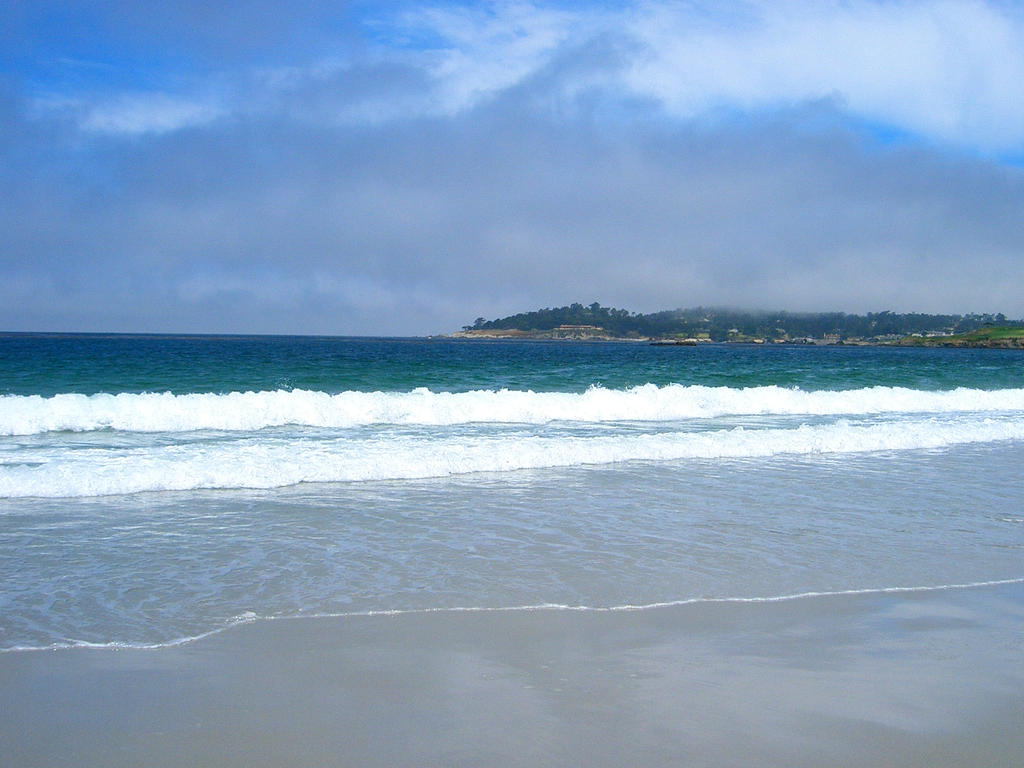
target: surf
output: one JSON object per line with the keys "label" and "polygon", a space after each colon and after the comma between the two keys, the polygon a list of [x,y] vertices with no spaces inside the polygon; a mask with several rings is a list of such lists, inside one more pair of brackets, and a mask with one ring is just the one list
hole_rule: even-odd
{"label": "surf", "polygon": [[191,439],[130,441],[114,439],[105,443],[79,444],[71,450],[60,440],[20,449],[17,462],[0,460],[0,498],[101,496],[157,491],[248,488],[267,489],[301,484],[423,479],[469,474],[636,462],[755,459],[764,457],[939,449],[956,445],[1024,440],[1024,420],[1015,414],[944,413],[940,415],[907,416],[792,424],[759,421],[756,425],[689,429],[685,425],[645,431],[628,424],[575,429],[467,427],[425,428],[396,427],[330,431],[291,428],[264,433],[200,433]]}
{"label": "surf", "polygon": [[648,384],[619,390],[593,386],[581,392],[540,392],[508,389],[449,392],[419,388],[403,392],[281,390],[191,394],[149,393],[26,395],[0,395],[0,436],[25,436],[56,432],[89,432],[107,430],[144,433],[213,430],[248,432],[283,426],[346,428],[372,425],[449,426],[461,424],[491,424],[600,423],[626,421],[663,422],[728,416],[787,415],[828,416],[879,414],[952,414],[972,412],[1024,412],[1024,388],[992,390],[962,388],[940,391],[881,386],[844,390],[808,390],[771,385],[743,388]]}

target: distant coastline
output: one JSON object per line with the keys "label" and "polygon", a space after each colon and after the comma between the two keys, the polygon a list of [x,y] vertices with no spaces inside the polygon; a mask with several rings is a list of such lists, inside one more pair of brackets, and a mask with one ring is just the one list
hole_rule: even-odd
{"label": "distant coastline", "polygon": [[631,342],[665,346],[694,346],[706,344],[750,344],[839,346],[881,346],[1024,349],[1024,328],[1017,327],[986,329],[982,332],[952,335],[910,335],[896,340],[852,339],[843,340],[803,338],[797,340],[763,339],[728,339],[716,342],[708,338],[653,338],[634,336],[616,336],[599,329],[592,331],[578,332],[555,329],[548,331],[524,331],[515,329],[497,330],[464,330],[449,334],[446,338],[486,340]]}
{"label": "distant coastline", "polygon": [[498,340],[610,341],[691,346],[714,343],[886,346],[926,346],[1024,349],[1024,321],[1009,320],[1002,314],[938,315],[884,312],[855,315],[836,313],[753,312],[702,307],[643,314],[593,304],[586,306],[579,304],[518,314],[494,320],[479,319],[448,336],[457,339]]}
{"label": "distant coastline", "polygon": [[925,336],[909,336],[898,343],[902,346],[926,346],[1024,349],[1024,327],[1018,326],[1004,326],[1000,327],[984,327],[975,331],[957,335],[933,337]]}

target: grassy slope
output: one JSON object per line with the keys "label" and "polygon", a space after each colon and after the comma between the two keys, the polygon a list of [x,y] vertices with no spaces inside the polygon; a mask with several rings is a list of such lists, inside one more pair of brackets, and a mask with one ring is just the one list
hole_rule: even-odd
{"label": "grassy slope", "polygon": [[1024,347],[1024,327],[1018,326],[990,326],[966,333],[953,336],[941,337],[907,337],[900,343],[907,345],[932,346],[986,346],[1009,347]]}

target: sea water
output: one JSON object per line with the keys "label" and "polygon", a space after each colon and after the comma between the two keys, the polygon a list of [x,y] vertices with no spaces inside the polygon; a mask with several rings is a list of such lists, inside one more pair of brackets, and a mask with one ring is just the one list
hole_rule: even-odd
{"label": "sea water", "polygon": [[379,612],[559,607],[615,610],[695,600],[771,600],[811,593],[950,588],[1024,578],[1024,354],[1011,350],[716,345],[661,347],[638,343],[517,342],[422,339],[8,335],[0,337],[0,650],[86,645],[160,647],[261,618]]}

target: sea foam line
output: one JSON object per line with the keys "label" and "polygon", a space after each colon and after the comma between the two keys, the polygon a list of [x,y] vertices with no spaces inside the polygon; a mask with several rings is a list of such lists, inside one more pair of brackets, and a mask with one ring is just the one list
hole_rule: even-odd
{"label": "sea foam line", "polygon": [[[1007,579],[936,585],[882,587],[824,591],[811,591],[772,596],[753,596],[699,597],[639,604],[623,604],[611,606],[576,605],[552,603],[499,607],[463,607],[385,610],[342,613],[311,614],[308,618],[341,618],[359,616],[384,616],[412,614],[449,613],[560,611],[601,613],[634,612],[691,605],[720,604],[751,604],[789,602],[808,599],[879,594],[893,594],[963,590],[1014,584],[1024,584],[1024,577]],[[294,619],[307,618],[302,616],[267,617],[267,619]]]}
{"label": "sea foam line", "polygon": [[41,646],[16,646],[0,650],[0,654],[5,653],[39,651],[58,651],[75,649],[152,651],[188,645],[243,625],[257,622],[385,617],[438,614],[549,612],[613,613],[639,612],[697,605],[740,604],[765,604],[840,597],[956,591],[1019,584],[1024,584],[1024,577],[935,585],[881,587],[825,591],[811,591],[772,596],[697,597],[641,604],[625,604],[610,606],[575,605],[554,603],[494,607],[484,606],[462,606],[404,609],[382,609],[346,612],[267,616],[263,616],[248,612],[232,618],[224,625],[196,635],[155,643],[67,641]]}
{"label": "sea foam line", "polygon": [[359,439],[349,436],[314,439],[250,435],[248,439],[125,448],[111,447],[71,451],[29,448],[22,450],[19,465],[0,465],[0,498],[63,498],[206,489],[267,489],[314,483],[417,480],[468,474],[638,462],[767,458],[779,455],[811,455],[947,448],[956,445],[1024,440],[1024,419],[1005,415],[980,418],[948,415],[861,425],[845,423],[776,427],[670,431],[652,434],[624,434],[610,428],[597,435],[508,434],[490,431],[455,435],[443,433],[429,437],[380,432]]}
{"label": "sea foam line", "polygon": [[812,391],[774,386],[742,388],[648,384],[620,390],[594,387],[578,393],[505,390],[482,390],[454,393],[416,389],[409,392],[371,392],[349,391],[336,394],[303,390],[287,390],[217,394],[129,393],[88,395],[71,393],[48,396],[0,395],[0,435],[28,435],[59,431],[185,432],[202,430],[251,431],[289,425],[336,428],[381,424],[434,426],[479,423],[509,423],[542,424],[551,422],[668,421],[736,415],[856,415],[893,413],[1024,411],[1024,389],[983,390],[960,388],[943,392],[881,386],[850,390]]}

